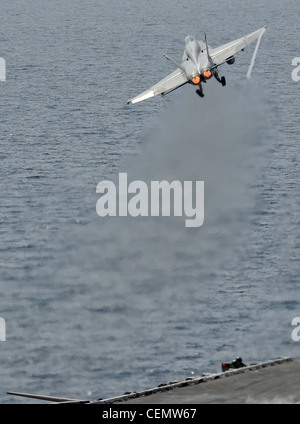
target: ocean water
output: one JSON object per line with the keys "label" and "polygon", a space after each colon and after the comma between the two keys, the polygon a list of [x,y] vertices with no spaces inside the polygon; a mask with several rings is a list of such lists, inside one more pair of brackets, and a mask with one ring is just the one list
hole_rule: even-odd
{"label": "ocean water", "polygon": [[[0,315],[6,321],[6,341],[0,342],[1,384],[0,403],[31,402],[6,395],[7,389],[88,399],[103,398],[143,389],[210,371],[220,371],[221,362],[240,356],[247,363],[283,356],[299,357],[300,344],[292,340],[292,318],[300,316],[299,295],[299,84],[291,79],[293,57],[299,57],[298,24],[299,2],[293,0],[283,3],[277,0],[241,2],[234,0],[205,3],[197,1],[99,1],[93,0],[1,1],[0,57],[6,60],[6,82],[0,82],[1,137],[0,160],[0,278],[1,284]],[[186,229],[183,218],[101,218],[96,214],[97,184],[105,178],[116,182],[120,172],[127,172],[130,180],[197,180],[205,182],[205,218],[203,227]],[[264,26],[268,25],[260,45],[250,80],[246,78],[255,43],[238,55],[233,66],[224,65],[220,70],[227,78],[226,89],[212,80],[204,86],[205,98],[201,100],[188,85],[163,98],[154,98],[136,105],[126,105],[126,101],[160,80],[175,68],[161,54],[166,52],[179,61],[182,55],[185,35],[192,34],[201,39],[205,29],[210,46],[218,46]]]}

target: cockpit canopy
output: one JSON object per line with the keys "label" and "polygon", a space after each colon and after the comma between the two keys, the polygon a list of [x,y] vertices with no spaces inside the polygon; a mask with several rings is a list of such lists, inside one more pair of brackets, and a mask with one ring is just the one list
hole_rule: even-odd
{"label": "cockpit canopy", "polygon": [[190,35],[189,35],[185,37],[185,44],[187,44],[191,42],[195,41],[195,37]]}

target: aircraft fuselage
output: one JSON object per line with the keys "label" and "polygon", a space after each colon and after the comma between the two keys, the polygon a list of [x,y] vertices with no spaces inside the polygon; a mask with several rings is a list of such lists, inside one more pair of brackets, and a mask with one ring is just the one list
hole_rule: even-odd
{"label": "aircraft fuselage", "polygon": [[214,75],[214,70],[210,61],[207,53],[206,44],[201,41],[197,41],[193,36],[187,36],[185,39],[185,51],[182,66],[184,69],[187,77],[189,81],[195,85],[199,85],[200,83],[209,79]]}

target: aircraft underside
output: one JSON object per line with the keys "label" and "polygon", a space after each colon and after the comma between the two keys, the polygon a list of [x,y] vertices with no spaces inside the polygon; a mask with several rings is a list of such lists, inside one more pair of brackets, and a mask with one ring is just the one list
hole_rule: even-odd
{"label": "aircraft underside", "polygon": [[168,94],[187,83],[193,84],[196,88],[196,92],[200,97],[204,97],[202,84],[214,76],[218,82],[224,86],[226,85],[226,80],[224,76],[220,77],[217,70],[218,67],[226,63],[229,65],[235,64],[235,55],[244,50],[249,45],[256,40],[259,42],[266,28],[266,25],[258,30],[225,44],[215,48],[210,47],[207,42],[206,34],[204,33],[205,37],[205,41],[200,41],[192,36],[185,37],[185,46],[183,55],[180,63],[165,54],[163,55],[174,64],[177,68],[164,78],[143,92],[127,101],[127,103],[137,103],[155,96]]}
{"label": "aircraft underside", "polygon": [[[202,88],[202,83],[206,83],[208,79],[210,79],[213,75],[215,78],[223,87],[226,86],[226,81],[225,76],[220,77],[217,71],[218,70],[214,70],[213,74],[211,71],[204,71],[201,78],[199,77],[199,82],[200,83],[196,84],[192,80],[193,84],[198,85],[196,92],[200,97],[204,97],[203,86]],[[207,77],[205,76],[205,72],[208,72]]]}

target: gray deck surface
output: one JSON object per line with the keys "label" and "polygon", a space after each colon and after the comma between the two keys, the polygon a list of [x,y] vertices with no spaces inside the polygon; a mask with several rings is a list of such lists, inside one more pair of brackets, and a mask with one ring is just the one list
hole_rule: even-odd
{"label": "gray deck surface", "polygon": [[300,361],[293,360],[290,361],[254,370],[250,370],[218,379],[204,382],[186,387],[177,387],[173,389],[136,398],[123,401],[122,404],[188,404],[237,403],[241,404],[250,403],[300,403]]}

